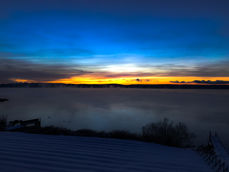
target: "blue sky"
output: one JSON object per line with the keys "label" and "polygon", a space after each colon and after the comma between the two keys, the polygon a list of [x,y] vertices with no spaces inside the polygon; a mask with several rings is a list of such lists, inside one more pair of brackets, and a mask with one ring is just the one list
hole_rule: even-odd
{"label": "blue sky", "polygon": [[[60,0],[42,0],[38,1],[34,0],[21,0],[20,2],[15,0],[10,0],[6,2],[0,1],[0,60],[4,60],[4,65],[8,59],[8,65],[17,64],[25,63],[31,66],[36,65],[46,66],[52,68],[56,65],[61,66],[66,70],[79,70],[96,74],[104,75],[101,71],[106,73],[115,72],[108,67],[116,65],[115,70],[119,66],[132,67],[134,70],[125,70],[134,73],[137,77],[144,73],[152,73],[152,77],[158,74],[158,66],[160,66],[160,71],[168,76],[182,68],[186,73],[191,69],[199,70],[196,77],[201,76],[201,70],[212,65],[216,64],[219,74],[217,77],[229,77],[228,69],[222,76],[221,72],[225,67],[229,60],[229,14],[228,10],[229,4],[228,0],[209,1],[201,0],[197,1],[193,0],[180,1],[158,0],[153,1],[145,0],[115,0],[70,0],[66,1]],[[14,77],[11,75],[7,79],[6,75],[2,81],[9,80],[13,78],[35,80],[26,76]],[[212,77],[218,72],[214,70]],[[194,76],[194,72],[190,72],[190,76]],[[207,77],[211,77],[210,71]],[[181,71],[180,76],[184,76]],[[43,81],[48,81],[45,77]],[[179,76],[177,73],[173,76]],[[58,79],[54,77],[53,80]]]}

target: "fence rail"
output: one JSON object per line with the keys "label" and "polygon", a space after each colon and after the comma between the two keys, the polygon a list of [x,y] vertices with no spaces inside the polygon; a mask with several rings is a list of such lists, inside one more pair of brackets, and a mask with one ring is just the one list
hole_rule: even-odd
{"label": "fence rail", "polygon": [[214,136],[211,132],[209,135],[209,139],[208,144],[207,146],[200,146],[197,150],[199,153],[212,169],[217,172],[229,172],[229,154],[227,150],[223,144],[219,137],[215,132]]}

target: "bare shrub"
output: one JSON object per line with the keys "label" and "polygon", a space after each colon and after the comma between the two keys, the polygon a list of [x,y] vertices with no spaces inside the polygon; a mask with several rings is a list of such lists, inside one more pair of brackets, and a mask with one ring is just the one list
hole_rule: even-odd
{"label": "bare shrub", "polygon": [[7,126],[7,116],[6,115],[2,115],[1,117],[0,115],[0,131],[4,131]]}
{"label": "bare shrub", "polygon": [[194,134],[189,132],[187,127],[184,123],[178,122],[180,123],[175,124],[171,121],[165,118],[165,119],[161,121],[156,123],[152,123],[147,125],[142,128],[142,136],[145,141],[154,142],[160,144],[171,146],[182,147],[186,147],[191,146],[192,142],[191,142],[194,136]]}

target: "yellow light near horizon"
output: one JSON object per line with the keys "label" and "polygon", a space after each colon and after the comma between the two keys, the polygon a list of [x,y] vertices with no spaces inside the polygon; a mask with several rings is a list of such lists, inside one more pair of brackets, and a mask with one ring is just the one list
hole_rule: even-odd
{"label": "yellow light near horizon", "polygon": [[[125,85],[138,84],[174,84],[169,81],[181,81],[190,82],[194,80],[209,80],[213,81],[220,80],[229,81],[229,77],[163,77],[159,76],[147,77],[134,77],[136,76],[127,77],[111,78],[113,77],[108,78],[104,77],[88,76],[77,76],[75,77],[61,79],[50,81],[39,81],[29,80],[20,78],[10,79],[14,82],[29,83],[56,83],[75,84],[121,84]],[[194,83],[188,83],[191,84],[196,84]]]}
{"label": "yellow light near horizon", "polygon": [[122,84],[126,85],[135,84],[173,84],[169,81],[181,81],[190,82],[194,80],[213,80],[211,81],[220,80],[225,80],[229,81],[229,77],[160,77],[162,76],[154,77],[140,77],[138,81],[137,78],[139,77],[131,77],[111,78],[100,78],[90,77],[86,76],[88,77],[74,77],[66,79],[62,79],[54,81],[48,82],[51,83],[57,83],[76,84]]}
{"label": "yellow light near horizon", "polygon": [[33,80],[21,79],[10,79],[14,82],[23,83],[32,83],[37,82]]}

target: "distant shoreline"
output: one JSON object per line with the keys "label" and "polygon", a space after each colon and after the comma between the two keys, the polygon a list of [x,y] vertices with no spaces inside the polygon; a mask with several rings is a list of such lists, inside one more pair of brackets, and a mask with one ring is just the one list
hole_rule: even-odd
{"label": "distant shoreline", "polygon": [[207,84],[209,85],[205,85],[181,84],[150,84],[152,85],[144,84],[127,85],[117,84],[72,84],[52,83],[8,83],[6,84],[0,84],[0,88],[133,88],[152,89],[229,89],[229,85],[213,85]]}

